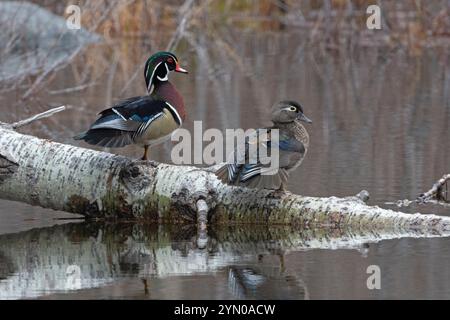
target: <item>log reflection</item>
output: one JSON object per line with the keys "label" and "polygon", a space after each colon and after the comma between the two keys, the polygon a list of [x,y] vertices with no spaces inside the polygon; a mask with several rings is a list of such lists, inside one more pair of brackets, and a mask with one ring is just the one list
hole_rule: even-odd
{"label": "log reflection", "polygon": [[[147,294],[151,295],[151,287],[146,280],[153,277],[162,278],[185,275],[208,274],[223,271],[228,274],[228,288],[236,298],[265,298],[282,297],[289,291],[289,297],[308,298],[307,287],[300,278],[290,273],[284,264],[284,256],[290,252],[317,249],[347,249],[358,250],[367,255],[367,243],[404,237],[437,236],[432,234],[395,232],[383,233],[374,233],[356,230],[300,230],[289,227],[227,227],[208,230],[208,239],[203,239],[199,248],[195,226],[163,226],[139,224],[73,223],[0,236],[0,299],[28,298],[37,297],[51,293],[99,287],[113,283],[122,277],[133,277],[142,279]],[[268,256],[272,256],[280,262],[278,266],[264,263]]]}

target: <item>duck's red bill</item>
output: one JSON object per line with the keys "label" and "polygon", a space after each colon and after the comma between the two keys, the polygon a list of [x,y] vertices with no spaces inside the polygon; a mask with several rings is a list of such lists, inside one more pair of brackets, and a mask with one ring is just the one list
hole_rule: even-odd
{"label": "duck's red bill", "polygon": [[178,72],[187,74],[188,72],[188,71],[182,68],[182,66],[181,68],[179,64],[177,64],[175,70],[175,72]]}

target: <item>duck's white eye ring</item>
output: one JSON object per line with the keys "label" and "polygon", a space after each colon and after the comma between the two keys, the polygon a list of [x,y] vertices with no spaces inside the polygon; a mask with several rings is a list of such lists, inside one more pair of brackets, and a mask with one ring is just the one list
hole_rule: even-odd
{"label": "duck's white eye ring", "polygon": [[297,108],[293,106],[292,106],[288,109],[291,111],[297,111]]}

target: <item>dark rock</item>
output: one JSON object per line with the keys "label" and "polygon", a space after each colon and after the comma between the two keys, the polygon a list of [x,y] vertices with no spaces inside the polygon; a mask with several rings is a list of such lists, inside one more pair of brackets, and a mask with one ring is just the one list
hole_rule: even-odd
{"label": "dark rock", "polygon": [[5,1],[0,3],[0,27],[2,31],[0,35],[0,81],[17,79],[25,75],[32,74],[45,70],[68,59],[74,52],[88,44],[100,41],[101,37],[82,28],[77,30],[69,29],[64,18],[56,15],[37,5],[26,2]]}

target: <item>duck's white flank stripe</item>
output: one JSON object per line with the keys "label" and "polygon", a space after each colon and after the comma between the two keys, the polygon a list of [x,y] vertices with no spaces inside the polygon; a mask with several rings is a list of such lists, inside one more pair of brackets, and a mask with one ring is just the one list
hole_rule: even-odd
{"label": "duck's white flank stripe", "polygon": [[148,120],[145,124],[140,134],[144,134],[145,132],[153,121],[158,118],[162,116],[163,114],[164,113],[159,113],[157,114]]}
{"label": "duck's white flank stripe", "polygon": [[177,108],[174,108],[171,104],[166,101],[167,102],[165,102],[170,109],[174,112],[177,117],[179,125],[181,126],[182,124],[182,120],[179,114],[176,109]]}
{"label": "duck's white flank stripe", "polygon": [[143,135],[153,121],[158,118],[164,115],[164,113],[160,112],[149,119],[147,122],[143,122],[139,127],[135,133],[133,135],[133,139],[142,135]]}

